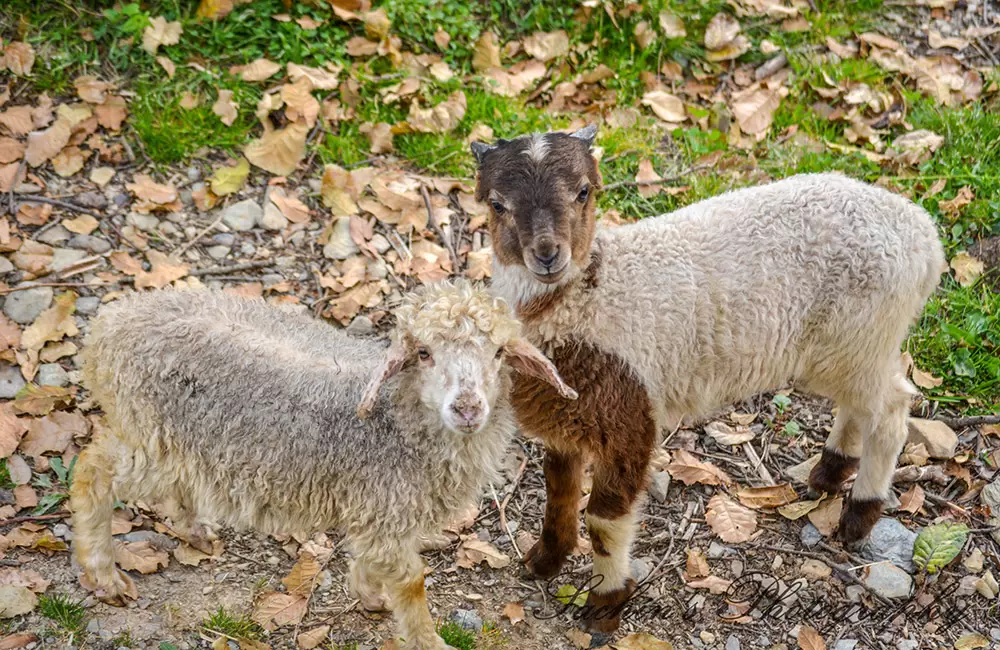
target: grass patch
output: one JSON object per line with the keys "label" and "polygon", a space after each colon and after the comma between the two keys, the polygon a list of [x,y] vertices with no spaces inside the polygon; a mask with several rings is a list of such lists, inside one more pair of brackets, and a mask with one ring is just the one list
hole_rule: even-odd
{"label": "grass patch", "polygon": [[236,638],[244,638],[254,640],[260,639],[265,635],[262,627],[251,619],[247,614],[237,614],[229,612],[220,606],[218,610],[203,621],[202,625],[206,630],[215,632]]}
{"label": "grass patch", "polygon": [[41,595],[38,600],[38,613],[52,621],[68,634],[78,634],[85,629],[87,622],[87,613],[82,601],[77,601],[64,594],[55,594],[51,596]]}
{"label": "grass patch", "polygon": [[467,630],[453,621],[447,621],[440,625],[437,631],[444,641],[453,647],[463,650],[476,650],[476,635],[474,632]]}

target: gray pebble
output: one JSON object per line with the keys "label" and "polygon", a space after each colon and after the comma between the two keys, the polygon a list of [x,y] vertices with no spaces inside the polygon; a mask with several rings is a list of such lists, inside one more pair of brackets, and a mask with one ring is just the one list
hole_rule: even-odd
{"label": "gray pebble", "polygon": [[69,376],[59,363],[49,363],[43,364],[39,367],[37,379],[38,384],[42,386],[47,386],[64,387],[69,385]]}
{"label": "gray pebble", "polygon": [[729,549],[725,546],[713,540],[710,544],[707,555],[711,559],[717,559],[721,558],[726,554]]}
{"label": "gray pebble", "polygon": [[372,323],[368,316],[360,315],[355,317],[346,329],[347,333],[354,336],[366,336],[371,334],[374,328]]}
{"label": "gray pebble", "polygon": [[14,270],[14,265],[5,257],[0,257],[0,274],[5,274],[10,272]]}
{"label": "gray pebble", "polygon": [[125,193],[119,193],[114,197],[113,201],[118,207],[123,207],[129,203],[131,199],[129,195]]}
{"label": "gray pebble", "polygon": [[202,174],[200,168],[194,166],[190,166],[186,171],[187,176],[189,180],[193,182],[201,180]]}
{"label": "gray pebble", "polygon": [[652,566],[648,560],[640,558],[632,558],[630,565],[630,572],[633,578],[637,583],[641,583],[648,578],[652,570]]}
{"label": "gray pebble", "polygon": [[112,246],[108,241],[102,238],[90,235],[77,234],[73,236],[66,244],[69,248],[80,249],[96,254],[102,254],[111,250]]}
{"label": "gray pebble", "polygon": [[100,298],[91,296],[85,296],[77,299],[76,304],[76,311],[81,314],[90,315],[95,314],[100,305]]}
{"label": "gray pebble", "polygon": [[800,540],[805,547],[810,548],[822,541],[823,537],[822,533],[811,523],[807,523],[800,532]]}
{"label": "gray pebble", "polygon": [[5,300],[3,311],[11,320],[23,325],[31,324],[41,312],[48,308],[53,298],[53,289],[49,287],[39,287],[8,294]]}
{"label": "gray pebble", "polygon": [[474,610],[456,609],[451,615],[451,620],[463,628],[474,632],[478,632],[482,630],[483,622],[480,616]]}
{"label": "gray pebble", "polygon": [[101,192],[95,191],[90,191],[77,194],[73,197],[74,202],[85,207],[98,210],[104,209],[108,204],[108,200]]}
{"label": "gray pebble", "polygon": [[64,269],[79,261],[87,256],[87,251],[64,248],[54,248],[53,255],[49,268],[54,271],[59,271]]}
{"label": "gray pebble", "polygon": [[384,254],[392,247],[388,239],[380,233],[376,233],[369,242],[379,254]]}
{"label": "gray pebble", "polygon": [[71,238],[72,234],[60,224],[54,226],[37,237],[37,241],[52,246],[61,246]]}
{"label": "gray pebble", "polygon": [[240,247],[240,255],[246,257],[251,257],[255,255],[256,251],[255,245],[250,242],[243,242]]}
{"label": "gray pebble", "polygon": [[216,233],[211,239],[212,243],[214,244],[226,246],[232,246],[235,242],[235,236],[231,233]]}
{"label": "gray pebble", "polygon": [[359,252],[359,248],[350,237],[350,221],[348,217],[339,217],[334,221],[331,234],[328,242],[323,249],[323,253],[326,258],[338,260],[346,259],[351,256]]}
{"label": "gray pebble", "polygon": [[839,639],[834,646],[834,650],[854,650],[858,643],[858,639]]}
{"label": "gray pebble", "polygon": [[912,590],[912,579],[908,573],[888,562],[875,564],[868,568],[868,574],[864,579],[864,583],[871,589],[885,598],[907,598]]}
{"label": "gray pebble", "polygon": [[263,216],[260,218],[259,225],[267,230],[278,231],[285,229],[289,225],[289,221],[282,213],[278,207],[271,202],[269,200],[263,211]]}
{"label": "gray pebble", "polygon": [[222,218],[223,222],[230,228],[236,231],[248,231],[254,228],[262,217],[264,213],[259,205],[253,199],[248,199],[229,206],[225,211]]}
{"label": "gray pebble", "polygon": [[229,246],[221,245],[216,245],[208,248],[207,252],[209,256],[216,260],[221,260],[227,257],[231,250]]}
{"label": "gray pebble", "polygon": [[25,385],[25,381],[18,367],[0,362],[0,399],[14,399],[16,395]]}
{"label": "gray pebble", "polygon": [[727,639],[725,645],[725,650],[741,650],[741,645],[739,639],[734,635],[730,635]]}
{"label": "gray pebble", "polygon": [[70,527],[65,524],[60,523],[53,526],[53,533],[57,538],[68,540],[72,540],[73,536]]}
{"label": "gray pebble", "polygon": [[130,212],[126,218],[126,223],[133,226],[138,229],[148,232],[155,232],[160,223],[158,219],[152,215],[133,212]]}
{"label": "gray pebble", "polygon": [[[915,640],[907,639],[899,639],[896,643],[897,650],[916,650],[919,646],[919,641]],[[847,648],[846,650],[853,650],[853,648]]]}
{"label": "gray pebble", "polygon": [[662,503],[666,502],[671,480],[668,472],[664,471],[657,471],[651,475],[649,487],[649,493],[657,502]]}

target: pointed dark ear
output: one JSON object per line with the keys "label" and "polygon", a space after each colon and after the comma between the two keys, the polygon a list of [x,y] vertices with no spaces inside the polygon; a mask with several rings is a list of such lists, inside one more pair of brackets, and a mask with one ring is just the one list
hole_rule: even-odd
{"label": "pointed dark ear", "polygon": [[590,124],[572,133],[572,137],[582,140],[588,147],[588,148],[593,146],[598,130],[597,124]]}
{"label": "pointed dark ear", "polygon": [[385,382],[403,369],[410,357],[410,346],[404,341],[393,342],[388,350],[385,360],[367,385],[357,408],[357,414],[360,419],[365,419],[369,417],[377,402],[380,389]]}
{"label": "pointed dark ear", "polygon": [[578,398],[577,392],[563,382],[555,366],[541,351],[524,339],[518,338],[508,342],[504,347],[506,361],[519,373],[537,378],[550,384],[566,399],[574,400]]}
{"label": "pointed dark ear", "polygon": [[496,145],[490,145],[480,142],[470,142],[470,148],[478,164],[481,165],[486,154],[496,149]]}

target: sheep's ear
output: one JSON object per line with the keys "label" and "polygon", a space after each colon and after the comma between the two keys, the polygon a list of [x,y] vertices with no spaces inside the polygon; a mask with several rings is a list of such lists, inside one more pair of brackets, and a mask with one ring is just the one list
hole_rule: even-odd
{"label": "sheep's ear", "polygon": [[409,356],[408,346],[402,342],[394,342],[389,348],[385,361],[367,385],[357,408],[357,414],[360,419],[365,419],[369,417],[376,404],[381,386],[389,379],[395,375],[405,366]]}
{"label": "sheep's ear", "polygon": [[539,350],[524,339],[518,338],[510,341],[504,347],[507,362],[519,373],[537,378],[550,384],[566,399],[574,400],[578,398],[577,392],[566,384],[560,376],[554,364]]}
{"label": "sheep's ear", "polygon": [[478,141],[470,143],[470,148],[478,164],[482,164],[484,156],[498,147],[495,145],[488,145]]}
{"label": "sheep's ear", "polygon": [[571,136],[583,141],[589,148],[593,146],[598,130],[598,126],[595,124],[589,124],[587,126],[577,130]]}

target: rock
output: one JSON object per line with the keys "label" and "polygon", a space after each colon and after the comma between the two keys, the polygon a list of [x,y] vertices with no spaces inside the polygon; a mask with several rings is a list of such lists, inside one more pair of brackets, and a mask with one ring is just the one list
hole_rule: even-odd
{"label": "rock", "polygon": [[14,270],[14,265],[5,257],[0,257],[0,274],[5,274],[10,272]]}
{"label": "rock", "polygon": [[975,575],[969,575],[963,577],[960,581],[959,585],[954,594],[959,597],[969,596],[976,592],[977,588],[977,584],[981,579]]}
{"label": "rock", "polygon": [[75,304],[77,313],[86,315],[91,315],[97,312],[100,305],[100,298],[96,297],[84,296],[86,297],[79,297]]}
{"label": "rock", "polygon": [[896,643],[897,650],[916,650],[919,646],[919,641],[915,640],[905,639],[899,639]]}
{"label": "rock", "polygon": [[18,367],[0,362],[0,399],[14,399],[17,393],[26,383]]}
{"label": "rock", "polygon": [[240,246],[239,252],[241,256],[248,257],[253,257],[256,253],[256,247],[250,242],[243,242]]}
{"label": "rock", "polygon": [[991,628],[990,633],[991,637],[996,641],[1000,641],[1000,628]]}
{"label": "rock", "polygon": [[810,548],[822,541],[823,537],[822,533],[811,523],[807,523],[800,532],[800,540],[804,546]]}
{"label": "rock", "polygon": [[54,226],[37,237],[37,241],[41,242],[54,247],[62,245],[70,239],[72,235],[66,228],[59,224]]}
{"label": "rock", "polygon": [[755,645],[762,647],[767,647],[771,645],[771,641],[770,641],[769,637],[762,635],[756,640]]}
{"label": "rock", "polygon": [[201,180],[202,173],[200,169],[196,167],[192,166],[186,170],[186,174],[188,178],[191,182],[195,182]]}
{"label": "rock", "polygon": [[285,229],[289,224],[288,220],[272,202],[268,201],[263,211],[263,215],[260,220],[260,225],[267,230],[278,231]]}
{"label": "rock", "polygon": [[727,639],[725,645],[725,650],[741,650],[741,644],[738,638],[734,635],[730,635]]}
{"label": "rock", "polygon": [[73,201],[81,206],[97,210],[102,210],[108,205],[108,201],[102,192],[94,191],[89,191],[73,195]]}
{"label": "rock", "polygon": [[229,206],[225,211],[222,218],[223,222],[231,229],[239,232],[248,231],[254,228],[262,217],[264,213],[259,205],[253,199],[248,199]]}
{"label": "rock", "polygon": [[815,580],[825,579],[831,575],[832,571],[828,565],[818,560],[809,558],[805,560],[802,565],[801,570],[802,574],[806,577]]}
{"label": "rock", "polygon": [[6,297],[3,309],[4,313],[12,320],[22,325],[31,324],[41,312],[48,308],[53,298],[53,289],[49,287],[39,287],[31,289],[10,293]]}
{"label": "rock", "polygon": [[860,552],[863,557],[874,562],[878,562],[888,560],[901,569],[910,573],[914,571],[912,560],[914,541],[918,535],[893,518],[882,518],[876,523],[869,537],[865,542]]}
{"label": "rock", "polygon": [[370,245],[380,254],[385,254],[392,247],[388,239],[380,233],[376,233],[370,241]]}
{"label": "rock", "polygon": [[657,502],[662,503],[666,502],[671,480],[668,472],[664,471],[658,471],[651,474],[649,488],[649,493]]}
{"label": "rock", "polygon": [[886,562],[872,565],[868,569],[863,583],[883,597],[892,599],[905,598],[909,596],[912,589],[912,579],[907,572],[890,563]]}
{"label": "rock", "polygon": [[894,491],[890,490],[888,497],[884,500],[883,505],[883,510],[887,512],[893,512],[897,511],[901,504],[900,500]]}
{"label": "rock", "polygon": [[984,554],[979,548],[975,548],[963,561],[963,565],[969,572],[978,574],[983,569],[984,563]]}
{"label": "rock", "polygon": [[127,542],[136,542],[147,541],[153,546],[159,549],[171,550],[179,545],[177,540],[158,532],[146,530],[128,532],[120,537]]}
{"label": "rock", "polygon": [[155,232],[159,224],[159,219],[151,215],[131,212],[126,216],[126,223],[140,230],[148,232]]}
{"label": "rock", "polygon": [[359,315],[353,319],[346,329],[346,331],[349,335],[356,336],[365,336],[370,335],[373,331],[374,327],[370,319],[364,315]]}
{"label": "rock", "polygon": [[78,234],[69,239],[66,245],[70,248],[86,250],[91,253],[98,254],[102,254],[108,252],[112,247],[109,241],[102,238],[90,235]]}
{"label": "rock", "polygon": [[228,256],[231,250],[229,246],[221,245],[215,245],[217,246],[212,246],[207,249],[209,256],[216,260],[221,260]]}
{"label": "rock", "polygon": [[477,632],[481,631],[483,626],[483,622],[480,616],[473,610],[457,609],[450,616],[451,620],[463,628],[470,631]]}
{"label": "rock", "polygon": [[911,418],[908,422],[908,442],[924,444],[931,458],[942,459],[949,459],[954,456],[958,442],[957,435],[949,426],[942,422],[934,420],[928,420],[917,418]]}
{"label": "rock", "polygon": [[213,244],[221,245],[229,247],[235,243],[235,236],[231,233],[216,233],[211,239]]}
{"label": "rock", "polygon": [[334,222],[329,241],[323,248],[323,255],[329,259],[340,260],[345,259],[359,252],[359,248],[350,237],[349,226],[349,217],[339,217]]}
{"label": "rock", "polygon": [[630,565],[630,571],[634,580],[638,583],[641,583],[648,578],[652,570],[652,566],[648,560],[640,558],[632,558]]}
{"label": "rock", "polygon": [[54,248],[53,255],[49,268],[53,271],[59,271],[64,269],[84,258],[87,257],[87,252],[83,250],[78,250],[66,248]]}
{"label": "rock", "polygon": [[57,538],[68,540],[72,540],[73,536],[70,527],[65,524],[60,523],[53,526],[52,532]]}
{"label": "rock", "polygon": [[721,558],[731,550],[723,545],[713,540],[710,544],[707,555],[711,559],[717,559]]}
{"label": "rock", "polygon": [[64,387],[69,385],[69,376],[59,363],[47,363],[40,366],[38,372],[37,383],[42,386],[47,386]]}
{"label": "rock", "polygon": [[848,585],[845,590],[848,601],[853,603],[857,603],[861,601],[862,596],[865,592],[864,588],[859,585]]}
{"label": "rock", "polygon": [[712,645],[715,641],[715,635],[707,630],[704,630],[699,633],[699,637],[701,641],[707,645]]}
{"label": "rock", "polygon": [[859,641],[856,639],[839,639],[835,644],[833,650],[853,650],[857,645]]}

